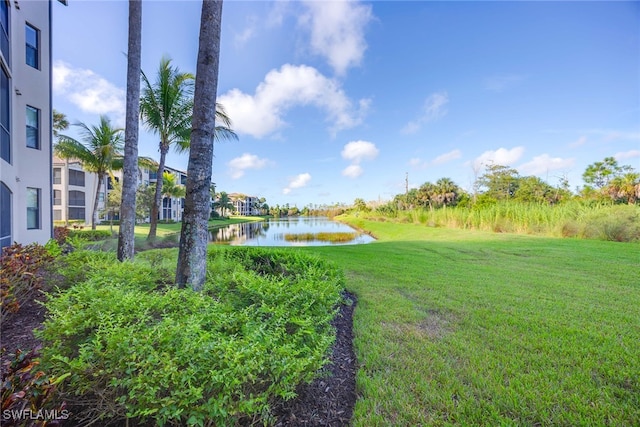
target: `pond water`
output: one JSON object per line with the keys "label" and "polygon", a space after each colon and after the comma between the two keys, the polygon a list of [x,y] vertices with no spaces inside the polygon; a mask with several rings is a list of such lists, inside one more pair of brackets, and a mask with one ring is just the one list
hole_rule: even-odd
{"label": "pond water", "polygon": [[[362,244],[369,243],[376,240],[369,235],[361,233],[347,225],[321,217],[292,217],[290,218],[271,218],[264,221],[235,224],[222,228],[210,231],[210,242],[218,244],[242,245],[251,246],[314,246],[329,245]],[[341,238],[339,242],[331,242],[337,238]]]}

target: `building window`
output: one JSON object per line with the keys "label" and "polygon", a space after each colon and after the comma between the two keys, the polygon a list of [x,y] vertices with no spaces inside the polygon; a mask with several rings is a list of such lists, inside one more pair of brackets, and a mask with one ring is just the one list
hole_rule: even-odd
{"label": "building window", "polygon": [[53,201],[53,205],[61,205],[61,190],[55,190],[54,188],[53,192],[53,196],[54,200]]}
{"label": "building window", "polygon": [[73,190],[68,193],[69,198],[68,205],[71,206],[85,206],[85,193],[81,191],[75,191]]}
{"label": "building window", "polygon": [[164,197],[162,201],[162,219],[171,219],[172,217],[172,199],[167,197]]}
{"label": "building window", "polygon": [[53,171],[53,184],[61,184],[61,168],[54,168]]}
{"label": "building window", "polygon": [[36,188],[27,188],[27,229],[40,229],[40,189]]}
{"label": "building window", "polygon": [[[106,189],[111,190],[115,189],[114,188],[114,185],[111,177],[107,177],[108,188]],[[114,177],[116,183],[119,183],[119,177]]]}
{"label": "building window", "polygon": [[68,219],[71,220],[85,220],[85,208],[72,207],[68,207]]}
{"label": "building window", "polygon": [[2,182],[0,182],[0,252],[4,247],[12,245],[12,235],[11,231],[12,227],[12,193],[6,185]]}
{"label": "building window", "polygon": [[56,221],[61,221],[62,219],[62,214],[60,209],[54,209],[53,212],[53,220]]}
{"label": "building window", "polygon": [[82,171],[75,170],[70,168],[69,173],[69,185],[81,186],[84,187],[85,185],[85,173]]}
{"label": "building window", "polygon": [[8,76],[4,68],[0,67],[0,158],[4,159],[6,162],[11,163],[11,149],[10,126],[10,85]]}
{"label": "building window", "polygon": [[10,67],[9,36],[9,13],[10,9],[7,0],[0,0],[0,49],[6,62]]}
{"label": "building window", "polygon": [[36,149],[40,149],[39,125],[40,119],[40,110],[30,106],[26,106],[26,135],[27,147]]}
{"label": "building window", "polygon": [[30,25],[31,24],[26,24],[25,28],[26,46],[26,63],[34,68],[39,69],[39,45],[40,31],[36,28]]}
{"label": "building window", "polygon": [[98,195],[98,201],[100,202],[104,202],[104,192],[99,192]]}

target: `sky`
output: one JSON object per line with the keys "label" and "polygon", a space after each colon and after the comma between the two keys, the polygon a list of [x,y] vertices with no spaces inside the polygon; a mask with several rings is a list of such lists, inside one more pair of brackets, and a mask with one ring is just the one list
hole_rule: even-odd
{"label": "sky", "polygon": [[[269,205],[350,204],[358,197],[368,201],[386,201],[405,191],[405,178],[412,188],[447,176],[467,191],[488,164],[500,164],[516,168],[521,176],[536,175],[555,187],[565,177],[573,189],[584,184],[581,177],[587,166],[610,155],[640,171],[640,2],[390,1],[226,1],[223,7],[218,99],[224,106],[240,139],[215,144],[212,177],[218,190],[265,197]],[[95,125],[103,113],[117,126],[124,126],[128,4],[122,0],[68,0],[68,7],[53,1],[53,106],[72,121]],[[142,69],[153,81],[162,56],[168,56],[181,71],[196,73],[201,1],[143,0]],[[141,126],[138,154],[159,159],[158,137]],[[169,154],[166,165],[187,171],[188,155]],[[76,137],[74,127],[65,133]]]}

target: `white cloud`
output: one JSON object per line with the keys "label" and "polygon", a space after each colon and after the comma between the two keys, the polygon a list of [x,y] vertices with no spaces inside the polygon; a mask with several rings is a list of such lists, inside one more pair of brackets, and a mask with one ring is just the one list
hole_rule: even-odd
{"label": "white cloud", "polygon": [[587,138],[586,136],[582,136],[575,141],[570,144],[569,147],[574,148],[576,148],[581,146],[585,144],[587,140]]}
{"label": "white cloud", "polygon": [[54,93],[65,98],[77,106],[83,111],[88,113],[110,115],[116,125],[124,125],[126,92],[91,70],[87,69],[76,68],[65,62],[58,60],[53,62],[52,79],[52,88]]}
{"label": "white cloud", "polygon": [[372,160],[376,158],[379,153],[379,151],[376,146],[372,143],[367,141],[357,140],[359,141],[352,141],[346,144],[343,149],[341,153],[342,157],[347,160],[351,160],[354,164],[358,164],[363,160]]}
{"label": "white cloud", "polygon": [[364,172],[363,168],[359,164],[364,160],[373,160],[378,156],[379,152],[378,148],[372,143],[367,141],[360,140],[356,141],[351,141],[345,145],[341,153],[343,158],[351,161],[351,165],[346,168],[342,171],[342,175],[352,178],[356,178]]}
{"label": "white cloud", "polygon": [[311,29],[310,42],[312,51],[326,58],[331,66],[337,74],[344,74],[349,67],[360,65],[367,46],[364,36],[364,29],[373,17],[371,5],[364,5],[356,1],[347,0],[329,1],[305,0],[304,5],[308,8],[308,12],[299,19],[300,24]]}
{"label": "white cloud", "polygon": [[518,74],[503,74],[501,75],[491,76],[485,80],[485,89],[490,91],[499,92],[509,89],[517,85],[526,79],[529,76]]}
{"label": "white cloud", "polygon": [[269,163],[269,159],[262,159],[255,155],[247,153],[245,153],[241,156],[235,158],[228,162],[230,172],[232,179],[237,179],[243,176],[246,170],[251,169],[260,169],[264,167]]}
{"label": "white cloud", "polygon": [[294,177],[289,180],[289,185],[283,189],[283,194],[289,194],[291,191],[293,189],[305,187],[311,179],[311,175],[308,173],[303,173]]}
{"label": "white cloud", "polygon": [[614,158],[619,161],[637,157],[640,157],[640,150],[629,150],[631,151],[623,152],[619,152],[613,155]]}
{"label": "white cloud", "polygon": [[426,99],[421,114],[417,119],[406,124],[401,130],[402,133],[407,134],[411,134],[415,133],[421,129],[422,125],[439,119],[445,116],[447,112],[446,105],[449,101],[448,93],[445,91],[430,94]]}
{"label": "white cloud", "polygon": [[511,149],[501,148],[494,150],[486,151],[483,153],[473,161],[473,166],[474,166],[479,168],[491,163],[501,165],[509,166],[518,161],[522,156],[524,152],[524,147],[520,146]]}
{"label": "white cloud", "polygon": [[543,154],[539,156],[536,156],[530,161],[521,165],[516,169],[520,172],[527,175],[539,175],[544,174],[550,171],[571,168],[574,164],[575,159],[571,158],[565,159],[557,157],[551,157],[547,154]]}
{"label": "white cloud", "polygon": [[356,178],[361,175],[364,171],[360,165],[358,164],[352,164],[347,167],[342,171],[342,175],[351,178]]}
{"label": "white cloud", "polygon": [[432,162],[435,165],[443,164],[461,157],[462,153],[459,149],[456,149],[449,152],[448,152],[436,157]]}
{"label": "white cloud", "polygon": [[238,89],[233,89],[220,97],[219,102],[223,104],[233,121],[234,131],[260,138],[272,133],[286,124],[283,118],[287,110],[297,106],[312,105],[324,111],[332,133],[357,126],[361,123],[368,108],[369,100],[364,99],[359,101],[358,108],[354,108],[337,81],[325,77],[314,68],[303,65],[297,66],[285,64],[278,70],[271,70],[257,87],[254,95],[245,94]]}

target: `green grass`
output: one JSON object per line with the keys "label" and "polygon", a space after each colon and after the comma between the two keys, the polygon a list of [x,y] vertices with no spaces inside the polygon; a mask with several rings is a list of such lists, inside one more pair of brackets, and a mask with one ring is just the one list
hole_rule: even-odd
{"label": "green grass", "polygon": [[354,426],[465,425],[577,426],[584,425],[640,426],[640,245],[592,240],[566,239],[427,227],[423,225],[375,222],[351,219],[355,226],[371,231],[380,241],[368,245],[312,247],[300,249],[323,255],[345,270],[348,288],[359,298],[354,320],[355,348],[358,362],[357,383],[358,400],[354,412]]}

